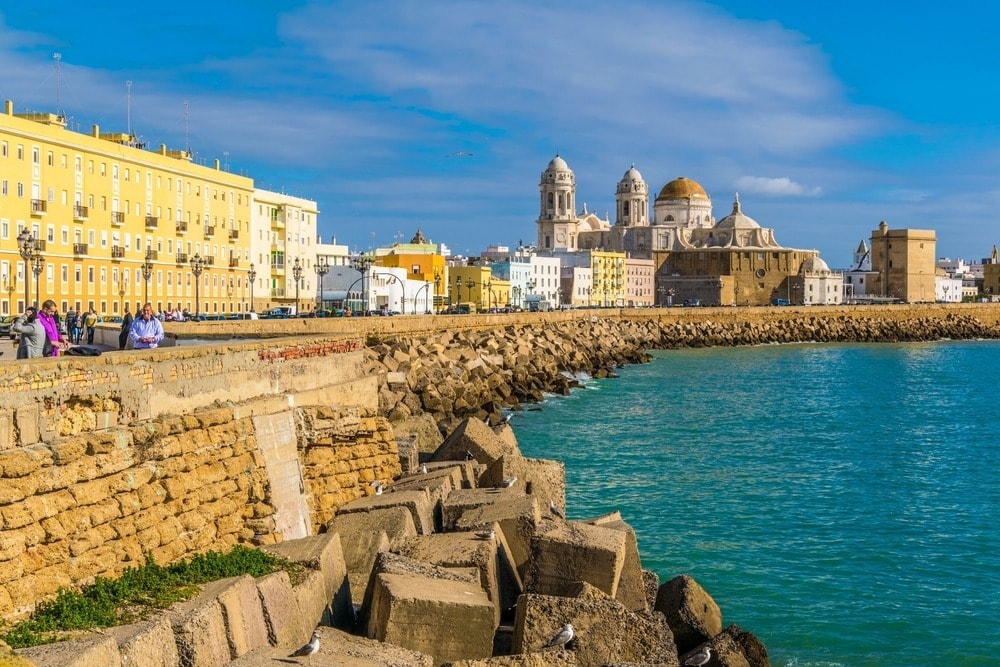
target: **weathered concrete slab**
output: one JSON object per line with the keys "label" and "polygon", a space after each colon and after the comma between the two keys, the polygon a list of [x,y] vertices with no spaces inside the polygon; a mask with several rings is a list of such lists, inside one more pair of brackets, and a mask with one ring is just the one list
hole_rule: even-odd
{"label": "weathered concrete slab", "polygon": [[674,635],[680,653],[688,652],[719,634],[722,630],[722,619],[721,610],[705,589],[690,575],[682,574],[663,584],[659,589],[654,609],[659,612],[663,613]]}
{"label": "weathered concrete slab", "polygon": [[529,594],[522,595],[517,602],[513,648],[515,653],[548,653],[554,650],[543,648],[544,644],[567,623],[573,624],[575,637],[568,645],[579,665],[602,665],[620,663],[652,664],[667,667],[679,665],[676,648],[669,627],[660,614],[628,611],[625,606],[588,584],[580,583],[574,592],[576,597],[549,596]]}
{"label": "weathered concrete slab", "polygon": [[467,505],[458,495],[453,494],[454,504],[450,504],[444,508],[444,515],[448,517],[454,530],[474,530],[495,523],[499,524],[512,557],[522,588],[531,548],[531,541],[538,530],[541,522],[541,514],[538,503],[535,498],[519,494],[515,489],[504,489],[499,491],[488,493],[487,499],[494,498],[492,503],[480,504],[476,497],[470,496]]}
{"label": "weathered concrete slab", "polygon": [[203,594],[191,600],[173,606],[168,612],[177,646],[180,664],[193,667],[223,667],[232,659],[222,607],[214,594]]}
{"label": "weathered concrete slab", "polygon": [[123,667],[117,643],[113,637],[95,634],[68,641],[27,648],[16,651],[17,655],[29,660],[37,667]]}
{"label": "weathered concrete slab", "polygon": [[652,607],[648,606],[644,581],[636,533],[632,527],[621,519],[620,512],[616,512],[585,521],[590,524],[621,531],[626,534],[625,551],[625,557],[615,598],[632,611],[647,611]]}
{"label": "weathered concrete slab", "polygon": [[551,650],[546,652],[530,653],[495,657],[478,660],[462,660],[451,663],[451,667],[570,667],[578,665],[575,655],[572,651],[562,650]]}
{"label": "weathered concrete slab", "polygon": [[[250,575],[222,580],[214,583],[218,588],[217,597],[223,609],[231,655],[237,657],[257,648],[269,645],[268,631],[255,581]],[[206,593],[211,590],[206,586]]]}
{"label": "weathered concrete slab", "polygon": [[504,554],[505,548],[502,531],[495,524],[485,530],[493,530],[493,538],[486,539],[474,532],[456,532],[414,537],[398,550],[401,555],[423,562],[444,567],[474,567],[478,573],[480,585],[486,592],[495,609],[494,623],[499,624],[500,614],[503,609],[514,604],[520,592],[519,583],[509,557]]}
{"label": "weathered concrete slab", "polygon": [[264,550],[322,573],[328,609],[323,618],[325,624],[344,627],[353,621],[353,611],[345,561],[339,534],[330,532],[323,534],[284,542],[263,547]]}
{"label": "weathered concrete slab", "polygon": [[431,534],[434,530],[434,516],[433,505],[426,490],[411,490],[409,491],[391,492],[356,499],[337,508],[336,516],[360,512],[365,513],[390,507],[405,507],[409,510],[419,534]]}
{"label": "weathered concrete slab", "polygon": [[546,532],[540,532],[534,536],[525,579],[525,591],[545,595],[570,595],[580,581],[587,582],[612,597],[616,596],[625,559],[626,534],[621,531],[572,521],[560,523]]}
{"label": "weathered concrete slab", "polygon": [[110,628],[105,632],[116,639],[123,667],[174,667],[179,664],[179,658],[172,628],[168,617],[162,616],[135,624]]}
{"label": "weathered concrete slab", "polygon": [[396,493],[417,490],[423,490],[427,492],[433,508],[434,530],[441,530],[441,509],[442,503],[454,489],[461,488],[461,477],[458,468],[451,467],[432,472],[405,477],[393,483],[389,489],[390,493]]}
{"label": "weathered concrete slab", "polygon": [[400,647],[370,639],[349,634],[338,629],[321,626],[317,630],[320,636],[320,647],[317,653],[307,658],[291,658],[287,657],[301,644],[289,644],[255,651],[231,663],[228,667],[272,667],[285,664],[300,664],[312,667],[432,667],[436,664],[430,656]]}
{"label": "weathered concrete slab", "polygon": [[513,447],[506,439],[500,436],[481,420],[476,418],[468,418],[459,424],[444,441],[431,457],[431,461],[453,461],[466,460],[471,453],[471,458],[482,464],[488,464],[505,455],[521,455],[515,444]]}
{"label": "weathered concrete slab", "polygon": [[283,645],[303,644],[308,640],[315,625],[315,618],[306,619],[300,610],[295,597],[290,579],[287,572],[279,571],[256,579],[256,585],[268,630],[269,644],[278,646]]}
{"label": "weathered concrete slab", "polygon": [[442,579],[416,575],[392,574],[378,574],[373,584],[373,597],[369,622],[369,633],[376,639],[433,656],[436,663],[472,658],[491,657],[495,630],[494,607],[478,583]]}
{"label": "weathered concrete slab", "polygon": [[327,595],[326,582],[321,572],[314,570],[308,570],[304,577],[293,586],[292,591],[297,606],[310,632],[306,636],[306,640],[311,634],[311,629],[322,622],[329,615],[330,607],[330,600]]}

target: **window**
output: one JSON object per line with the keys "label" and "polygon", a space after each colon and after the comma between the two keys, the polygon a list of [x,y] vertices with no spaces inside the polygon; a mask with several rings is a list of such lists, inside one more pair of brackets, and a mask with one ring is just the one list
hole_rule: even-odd
{"label": "window", "polygon": [[0,156],[4,157],[8,157],[8,142],[3,140],[0,144]]}
{"label": "window", "polygon": [[47,162],[48,166],[54,166],[54,155],[52,151],[47,152]]}
{"label": "window", "polygon": [[5,197],[8,193],[8,182],[5,178],[0,184],[0,194],[4,195]]}
{"label": "window", "polygon": [[18,143],[17,150],[17,159],[19,160],[23,160],[24,158],[24,150],[23,145],[19,144]]}
{"label": "window", "polygon": [[17,196],[20,198],[24,196],[24,184],[19,182],[17,185]]}

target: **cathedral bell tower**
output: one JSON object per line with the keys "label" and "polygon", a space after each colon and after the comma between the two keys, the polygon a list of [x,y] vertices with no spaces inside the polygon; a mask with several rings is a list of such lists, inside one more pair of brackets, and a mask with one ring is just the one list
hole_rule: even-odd
{"label": "cathedral bell tower", "polygon": [[537,220],[538,232],[538,249],[543,250],[575,250],[578,224],[575,202],[575,174],[560,156],[556,155],[549,163],[545,171],[541,174],[539,186],[540,192],[540,212]]}
{"label": "cathedral bell tower", "polygon": [[625,173],[617,187],[616,196],[616,216],[615,225],[622,227],[649,226],[648,211],[648,186],[633,164]]}

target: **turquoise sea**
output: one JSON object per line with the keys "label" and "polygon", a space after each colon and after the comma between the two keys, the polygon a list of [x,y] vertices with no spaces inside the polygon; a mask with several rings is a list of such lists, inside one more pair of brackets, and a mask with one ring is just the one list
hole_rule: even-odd
{"label": "turquoise sea", "polygon": [[525,455],[562,459],[566,463],[568,516],[580,519],[618,509],[637,532],[644,566],[659,573],[661,582],[680,573],[691,573],[722,607],[724,624],[736,623],[760,636],[768,648],[772,664],[793,666],[928,665],[1000,665],[1000,444],[1000,341],[942,342],[914,344],[809,344],[655,352],[653,363],[622,368],[617,379],[591,380],[567,397],[553,397],[516,415],[511,422]]}

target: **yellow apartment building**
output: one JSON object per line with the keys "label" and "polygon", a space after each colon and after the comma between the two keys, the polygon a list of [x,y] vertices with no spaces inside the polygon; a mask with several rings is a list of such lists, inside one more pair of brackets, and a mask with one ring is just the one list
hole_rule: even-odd
{"label": "yellow apartment building", "polygon": [[0,313],[17,315],[29,304],[53,298],[61,310],[94,308],[102,315],[117,315],[128,302],[134,311],[147,299],[157,311],[175,307],[205,313],[241,312],[250,309],[248,270],[250,262],[251,208],[254,190],[252,179],[222,170],[217,159],[212,166],[196,164],[188,150],[168,149],[164,144],[152,151],[125,132],[102,132],[96,124],[88,134],[68,129],[64,116],[48,113],[15,113],[13,101],[7,100],[0,123]]}

